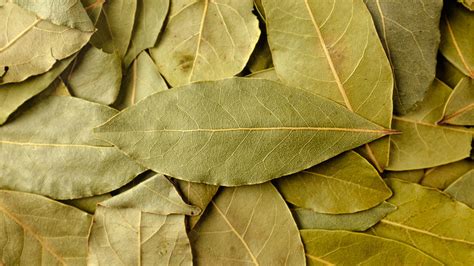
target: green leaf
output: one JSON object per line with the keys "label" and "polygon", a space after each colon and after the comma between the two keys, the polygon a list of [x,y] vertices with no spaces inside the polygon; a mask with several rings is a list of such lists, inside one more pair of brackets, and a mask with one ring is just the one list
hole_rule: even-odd
{"label": "green leaf", "polygon": [[150,57],[146,52],[142,52],[132,63],[122,85],[120,93],[114,107],[120,110],[132,105],[144,98],[156,92],[167,90],[168,88],[166,83],[158,71],[156,66]]}
{"label": "green leaf", "polygon": [[395,111],[400,114],[405,114],[412,110],[418,102],[422,101],[424,96],[435,76],[436,64],[436,57],[440,40],[439,24],[443,2],[442,0],[426,0],[418,1],[414,0],[406,1],[376,0],[365,0],[367,6],[372,15],[376,27],[392,66],[396,82],[394,93],[394,101]]}
{"label": "green leaf", "polygon": [[352,213],[369,209],[378,205],[391,196],[391,192],[371,164],[355,152],[350,151],[336,157],[328,161],[292,175],[285,177],[276,180],[277,187],[282,194],[285,200],[298,207],[311,209],[317,212],[333,214]]}
{"label": "green leaf", "polygon": [[299,229],[318,229],[341,230],[360,231],[364,231],[370,228],[387,215],[387,214],[396,210],[395,206],[387,202],[383,202],[379,205],[367,210],[349,214],[329,214],[319,213],[309,209],[297,208],[292,210],[293,215],[297,224]]}
{"label": "green leaf", "polygon": [[[272,53],[273,61],[277,74],[284,83],[301,88],[328,98],[338,102],[365,118],[387,128],[391,126],[393,79],[392,74],[388,60],[378,37],[369,12],[361,0],[351,1],[297,1],[263,0],[267,23],[268,40]],[[386,138],[370,145],[367,158],[382,172],[388,162],[389,140]]]}
{"label": "green leaf", "polygon": [[451,87],[452,88],[454,88],[458,83],[461,79],[465,77],[465,75],[460,71],[445,58],[440,54],[438,57],[437,62],[437,69],[436,74],[437,78],[441,80]]}
{"label": "green leaf", "polygon": [[191,230],[197,223],[202,216],[206,208],[211,201],[218,190],[218,186],[209,185],[200,183],[194,183],[181,180],[176,180],[178,186],[186,201],[187,202],[195,206],[199,207],[202,211],[199,215],[196,215],[188,218],[188,223]]}
{"label": "green leaf", "polygon": [[474,263],[474,230],[474,211],[465,205],[451,199],[445,194],[433,189],[395,179],[388,179],[387,183],[394,192],[394,196],[388,201],[397,206],[397,210],[389,214],[374,227],[373,231],[376,235],[397,240],[411,245],[441,261],[446,264],[471,265]]}
{"label": "green leaf", "polygon": [[51,96],[43,99],[21,114],[12,121],[0,127],[0,187],[10,189],[36,193],[59,199],[67,199],[80,198],[107,193],[122,186],[144,170],[118,150],[107,143],[98,140],[93,137],[91,128],[108,120],[116,111],[110,108],[75,98],[62,96]]}
{"label": "green leaf", "polygon": [[260,34],[257,18],[252,14],[253,0],[227,1],[220,0],[212,1],[208,0],[202,1],[184,0],[182,1],[172,1],[166,27],[156,47],[151,50],[151,54],[161,72],[169,83],[173,86],[182,85],[196,81],[213,80],[231,77],[240,72],[245,66],[254,48]]}
{"label": "green leaf", "polygon": [[272,57],[269,45],[265,36],[265,32],[262,32],[262,34],[252,54],[249,59],[248,63],[247,64],[248,69],[253,73],[270,68],[274,68],[273,67]]}
{"label": "green leaf", "polygon": [[87,241],[92,223],[92,216],[75,208],[38,195],[20,192],[0,190],[0,230],[0,255],[2,264],[9,265],[85,265],[87,254]]}
{"label": "green leaf", "polygon": [[[194,83],[180,88],[157,93],[126,109],[106,123],[95,129],[96,136],[113,144],[141,164],[157,172],[183,180],[218,185],[232,186],[261,183],[285,175],[291,174],[310,167],[345,151],[383,136],[393,133],[358,116],[336,103],[304,91],[288,87],[272,81],[259,79],[233,78],[224,80]],[[143,117],[144,112],[160,115]]]}
{"label": "green leaf", "polygon": [[417,170],[397,171],[385,171],[384,174],[384,178],[395,178],[414,183],[419,183],[423,178],[425,174],[425,170],[423,169],[419,169]]}
{"label": "green leaf", "polygon": [[137,56],[145,49],[153,47],[156,42],[168,12],[170,0],[138,0],[134,26],[129,46],[124,58],[124,64],[127,68]]}
{"label": "green leaf", "polygon": [[440,26],[441,34],[440,51],[444,57],[463,73],[471,78],[474,78],[474,47],[471,42],[474,38],[474,13],[470,12],[454,1],[445,1],[444,14],[441,20]]}
{"label": "green leaf", "polygon": [[205,214],[190,233],[190,238],[193,250],[195,265],[224,265],[232,262],[236,264],[274,265],[304,265],[304,251],[297,227],[288,208],[276,189],[269,183],[259,185],[230,188],[223,188],[211,203]]}
{"label": "green leaf", "polygon": [[117,54],[108,54],[97,48],[91,46],[87,49],[84,48],[74,63],[72,70],[67,76],[67,83],[73,95],[80,98],[107,105],[114,103],[119,93],[122,75],[121,61]]}
{"label": "green leaf", "polygon": [[81,0],[83,6],[94,25],[97,23],[102,10],[103,4],[104,4],[106,0]]}
{"label": "green leaf", "polygon": [[443,265],[439,261],[408,245],[392,240],[360,233],[356,233],[345,231],[317,230],[301,230],[301,235],[305,246],[308,265]]}
{"label": "green leaf", "polygon": [[425,186],[436,188],[442,190],[446,189],[449,185],[472,169],[474,169],[474,161],[468,159],[463,160],[425,170],[425,174],[423,178],[420,183]]}
{"label": "green leaf", "polygon": [[438,123],[446,124],[459,125],[474,126],[474,80],[466,77],[459,82],[452,92],[449,98],[446,103],[444,110],[444,118]]}
{"label": "green leaf", "polygon": [[458,2],[463,4],[465,7],[471,11],[474,11],[474,1],[472,0],[458,0]]}
{"label": "green leaf", "polygon": [[81,198],[70,200],[66,200],[62,202],[64,203],[73,206],[89,213],[93,214],[96,210],[97,204],[108,199],[112,197],[110,193],[89,197]]}
{"label": "green leaf", "polygon": [[256,78],[272,80],[278,82],[280,81],[274,68],[268,68],[270,69],[266,69],[255,72],[248,75],[245,77],[252,78]]}
{"label": "green leaf", "polygon": [[[71,95],[67,87],[64,83],[62,79],[59,76],[57,79],[53,81],[53,82],[49,87],[49,88],[51,91],[52,92],[48,95],[59,96],[71,96]],[[47,93],[47,90],[44,92]]]}
{"label": "green leaf", "polygon": [[0,125],[6,122],[10,115],[20,107],[25,102],[46,89],[74,59],[74,56],[59,62],[49,71],[43,74],[28,79],[20,83],[16,83],[0,85],[0,102],[3,102],[0,106]]}
{"label": "green leaf", "polygon": [[472,208],[474,208],[474,194],[472,193],[474,190],[474,170],[470,170],[470,171],[462,176],[448,187],[444,191],[458,201],[462,202],[466,204]]}
{"label": "green leaf", "polygon": [[[57,60],[61,60],[75,53],[89,41],[92,33],[57,25],[42,19],[12,3],[7,3],[4,5],[0,6],[0,32],[4,33],[0,39],[0,68],[8,68],[5,73],[0,79],[0,83],[7,83],[23,81],[31,76],[40,74],[50,70]],[[41,40],[41,45],[37,45],[38,40]]]}

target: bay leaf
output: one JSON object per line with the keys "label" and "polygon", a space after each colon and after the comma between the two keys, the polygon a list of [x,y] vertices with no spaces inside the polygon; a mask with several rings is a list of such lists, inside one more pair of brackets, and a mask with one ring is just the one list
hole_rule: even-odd
{"label": "bay leaf", "polygon": [[275,180],[277,187],[285,200],[298,207],[310,209],[320,213],[336,214],[357,212],[369,209],[378,205],[391,196],[391,192],[377,172],[369,162],[355,152],[349,151],[309,169]]}
{"label": "bay leaf", "polygon": [[19,115],[11,122],[0,127],[0,188],[32,192],[58,199],[67,199],[80,198],[107,193],[122,186],[144,170],[142,166],[137,165],[117,149],[102,141],[98,140],[93,137],[91,128],[105,121],[118,112],[113,109],[76,98],[63,96],[52,96],[42,99],[24,112]]}
{"label": "bay leaf", "polygon": [[208,80],[213,80],[231,77],[240,72],[245,66],[254,48],[260,34],[257,18],[252,14],[253,0],[228,1],[220,0],[211,1],[175,0],[171,2],[167,25],[156,47],[150,50],[152,57],[157,64],[160,71],[173,87],[197,81]]}
{"label": "bay leaf", "polygon": [[474,168],[474,160],[466,159],[462,160],[448,164],[439,166],[425,170],[424,176],[420,183],[425,186],[436,188],[440,190],[444,190],[445,189],[456,180]]}
{"label": "bay leaf", "polygon": [[440,54],[438,57],[437,62],[437,66],[436,77],[448,85],[449,87],[454,88],[458,83],[461,79],[465,77],[465,75],[460,71],[445,58]]}
{"label": "bay leaf", "polygon": [[448,187],[443,191],[450,195],[456,200],[462,202],[466,204],[470,207],[474,209],[474,193],[473,195],[474,187],[474,170],[471,170],[465,174],[455,181]]}
{"label": "bay leaf", "polygon": [[301,235],[305,246],[307,262],[308,265],[443,265],[441,262],[415,248],[400,242],[361,233],[357,233],[345,231],[321,230],[301,230]]}
{"label": "bay leaf", "polygon": [[259,40],[256,45],[255,49],[251,55],[247,64],[248,69],[253,73],[270,68],[273,68],[273,64],[271,54],[270,48],[266,37],[266,33],[262,29],[262,33]]}
{"label": "bay leaf", "polygon": [[292,212],[299,229],[318,229],[339,230],[360,231],[364,231],[370,228],[387,215],[387,214],[396,210],[395,206],[387,202],[383,202],[375,207],[359,212],[347,214],[328,214],[316,212],[310,209],[298,208],[292,210]]}
{"label": "bay leaf", "polygon": [[87,241],[92,223],[92,217],[86,213],[67,205],[62,204],[42,196],[21,192],[0,190],[0,228],[3,228],[0,232],[0,255],[2,264],[9,265],[85,265],[87,254]]}
{"label": "bay leaf", "polygon": [[462,3],[465,7],[471,11],[474,11],[474,1],[472,0],[458,0],[458,2]]}
{"label": "bay leaf", "polygon": [[87,31],[91,32],[95,30],[94,26],[82,4],[80,0],[63,0],[59,1],[55,0],[12,0],[8,2],[14,3],[19,6],[36,14],[37,17],[41,19],[46,20],[54,24],[65,26],[83,31]]}
{"label": "bay leaf", "polygon": [[122,72],[121,61],[117,54],[110,54],[90,45],[87,49],[83,49],[79,55],[67,77],[67,83],[71,91],[74,96],[98,103],[108,105],[114,103],[119,93],[122,76]]}
{"label": "bay leaf", "polygon": [[417,170],[397,171],[386,171],[382,174],[384,174],[384,178],[395,178],[414,183],[419,183],[423,178],[425,174],[425,170],[423,169],[417,169]]}
{"label": "bay leaf", "polygon": [[117,101],[113,106],[120,110],[132,105],[146,97],[156,92],[167,90],[168,88],[166,83],[160,74],[155,64],[146,52],[142,52],[133,62],[128,71],[124,79]]}
{"label": "bay leaf", "polygon": [[[124,110],[112,119],[95,129],[96,136],[116,146],[139,163],[155,171],[178,179],[215,185],[233,186],[260,183],[285,175],[291,174],[310,167],[343,152],[393,132],[364,119],[336,103],[305,91],[289,87],[272,81],[260,79],[233,78],[224,80],[195,83],[176,89],[159,92]],[[160,115],[143,117],[144,113]]]}
{"label": "bay leaf", "polygon": [[262,3],[262,0],[254,0],[254,5],[256,10],[262,19],[265,20],[265,14]]}
{"label": "bay leaf", "polygon": [[104,3],[105,3],[105,0],[81,0],[82,4],[93,24],[96,25],[97,22],[101,13],[102,8]]}
{"label": "bay leaf", "polygon": [[210,203],[214,196],[217,192],[219,187],[217,186],[210,185],[199,183],[195,183],[182,180],[176,180],[179,188],[183,196],[188,203],[198,207],[203,211],[198,215],[188,217],[188,225],[192,230],[202,216],[209,203]]}
{"label": "bay leaf", "polygon": [[[387,128],[391,126],[392,108],[393,79],[389,62],[378,37],[369,12],[361,0],[351,1],[296,1],[262,0],[267,22],[268,41],[272,52],[273,61],[277,74],[284,83],[301,88],[339,102],[350,110],[371,121]],[[365,147],[368,151],[364,154],[376,167],[381,172],[388,163],[389,145],[389,139],[385,138]]]}
{"label": "bay leaf", "polygon": [[417,0],[401,1],[381,0],[365,0],[367,6],[373,18],[376,27],[392,66],[395,78],[394,101],[394,108],[396,113],[401,114],[405,114],[412,110],[423,98],[435,76],[436,64],[436,57],[440,40],[439,24],[443,2],[442,0],[419,1]]}
{"label": "bay leaf", "polygon": [[111,193],[107,193],[105,194],[88,197],[75,199],[71,200],[66,200],[62,202],[69,205],[70,205],[87,212],[93,214],[95,213],[97,206],[97,204],[108,199],[112,197]]}
{"label": "bay leaf", "polygon": [[135,20],[129,47],[124,57],[124,64],[127,68],[132,62],[143,50],[153,47],[156,42],[168,12],[170,0],[138,0],[136,10]]}
{"label": "bay leaf", "polygon": [[446,103],[444,110],[444,118],[438,123],[446,124],[459,125],[474,126],[474,80],[470,78],[466,77],[459,82],[452,92],[449,98]]}
{"label": "bay leaf", "polygon": [[[27,11],[12,3],[7,3],[0,6],[0,32],[4,32],[0,38],[0,68],[9,68],[6,72],[0,79],[0,83],[20,82],[31,76],[40,74],[50,70],[57,60],[60,60],[70,56],[75,53],[89,41],[92,33],[53,24],[45,20],[39,18]],[[36,44],[38,40],[42,40],[40,45]],[[33,45],[35,49],[31,49]]]}
{"label": "bay leaf", "polygon": [[51,94],[49,95],[60,96],[71,96],[71,95],[67,87],[61,78],[57,78],[57,79],[53,81],[53,82],[49,87],[51,90]]}
{"label": "bay leaf", "polygon": [[137,6],[137,1],[121,0],[115,0],[113,1],[106,1],[101,10],[100,15],[96,24],[97,30],[90,41],[94,46],[103,50],[108,53],[117,53],[121,59],[125,56],[131,40]]}
{"label": "bay leaf", "polygon": [[196,265],[251,264],[258,265],[304,265],[304,251],[297,227],[288,208],[276,189],[269,182],[259,185],[230,188],[223,188],[212,201],[205,214],[190,233],[190,238],[194,256],[193,260]]}
{"label": "bay leaf", "polygon": [[251,78],[258,78],[271,80],[279,82],[280,81],[278,76],[274,68],[268,68],[270,69],[259,70],[261,71],[254,72],[246,76],[246,77]]}
{"label": "bay leaf", "polygon": [[397,210],[389,214],[374,227],[373,231],[376,235],[397,240],[409,244],[448,265],[472,265],[474,262],[474,230],[474,211],[465,205],[451,199],[445,194],[433,189],[395,179],[388,179],[387,183],[394,192],[394,196],[388,201],[397,206]]}
{"label": "bay leaf", "polygon": [[0,102],[3,102],[0,106],[0,125],[6,122],[12,113],[28,100],[46,89],[60,74],[71,63],[75,56],[60,61],[53,66],[53,68],[44,74],[32,77],[22,82],[0,85]]}
{"label": "bay leaf", "polygon": [[441,19],[440,28],[442,36],[439,49],[442,55],[457,68],[463,73],[471,78],[474,78],[474,47],[471,42],[474,38],[474,13],[467,10],[459,4],[454,1],[445,1],[444,14]]}

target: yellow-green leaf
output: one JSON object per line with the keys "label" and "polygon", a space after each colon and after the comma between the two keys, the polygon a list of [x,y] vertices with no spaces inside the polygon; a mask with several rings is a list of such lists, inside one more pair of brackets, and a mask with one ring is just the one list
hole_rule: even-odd
{"label": "yellow-green leaf", "polygon": [[89,213],[93,214],[96,210],[97,204],[108,199],[112,197],[110,193],[89,197],[81,198],[70,200],[66,200],[62,202],[64,203],[73,206]]}
{"label": "yellow-green leaf", "polygon": [[423,178],[425,174],[425,170],[423,169],[417,169],[417,170],[397,171],[386,171],[382,174],[384,174],[384,178],[395,178],[403,180],[414,183],[419,183]]}
{"label": "yellow-green leaf", "polygon": [[425,170],[424,176],[420,183],[420,184],[442,190],[446,189],[449,185],[474,168],[474,161],[469,159],[465,159],[452,163],[428,169]]}
{"label": "yellow-green leaf", "polygon": [[474,170],[470,170],[470,171],[462,176],[443,191],[450,195],[455,199],[466,204],[474,209],[474,193],[473,195],[474,187]]}
{"label": "yellow-green leaf", "polygon": [[452,92],[449,98],[446,103],[444,110],[444,116],[440,123],[446,124],[459,125],[474,126],[474,80],[470,78],[466,77],[459,82]]}

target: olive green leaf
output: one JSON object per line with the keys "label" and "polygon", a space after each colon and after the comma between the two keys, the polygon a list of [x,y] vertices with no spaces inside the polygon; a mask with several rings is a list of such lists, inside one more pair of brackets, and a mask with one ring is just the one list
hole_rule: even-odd
{"label": "olive green leaf", "polygon": [[156,47],[151,50],[151,55],[157,64],[160,71],[172,86],[182,85],[196,81],[221,79],[231,77],[240,72],[245,66],[256,44],[260,34],[257,18],[252,14],[253,0],[227,1],[221,0],[207,1],[184,0],[171,2],[167,25]]}
{"label": "olive green leaf", "polygon": [[[283,82],[329,98],[342,104],[352,111],[371,121],[387,128],[391,126],[392,106],[393,78],[389,63],[379,39],[370,15],[362,0],[350,1],[315,1],[301,0],[297,1],[263,0],[267,23],[268,39],[271,50],[276,72]],[[388,137],[366,147],[368,151],[364,154],[376,167],[381,172],[388,163],[389,145]]]}
{"label": "olive green leaf", "polygon": [[[116,146],[132,158],[156,172],[187,181],[230,186],[260,183],[305,169],[343,152],[393,132],[368,121],[334,102],[302,90],[291,88],[276,82],[260,79],[235,78],[224,80],[193,83],[179,88],[156,93],[123,111],[106,123],[95,129],[96,136]],[[148,116],[142,114],[158,114]]]}
{"label": "olive green leaf", "polygon": [[444,110],[444,117],[439,123],[445,124],[460,125],[474,126],[474,80],[470,78],[466,77],[459,82],[452,92],[452,93],[446,103]]}
{"label": "olive green leaf", "polygon": [[388,201],[397,206],[397,210],[389,214],[374,227],[373,231],[376,235],[397,240],[409,244],[449,265],[455,264],[460,265],[472,265],[474,262],[474,230],[474,210],[463,204],[453,200],[445,194],[437,190],[395,179],[387,179],[387,183],[394,192],[394,196]]}
{"label": "olive green leaf", "polygon": [[75,208],[38,195],[14,191],[0,190],[0,236],[0,256],[2,264],[7,265],[85,265],[87,256],[87,241],[92,223],[92,216]]}
{"label": "olive green leaf", "polygon": [[122,74],[121,61],[117,54],[109,54],[92,46],[89,47],[89,48],[81,52],[73,66],[72,70],[67,76],[67,83],[73,95],[80,98],[107,105],[114,103],[118,95],[120,89]]}
{"label": "olive green leaf", "polygon": [[474,13],[470,12],[454,1],[445,1],[444,15],[441,19],[440,27],[441,33],[440,51],[444,57],[463,73],[471,78],[474,78],[474,45],[472,45],[472,41],[474,38]]}
{"label": "olive green leaf", "polygon": [[467,77],[453,65],[445,58],[440,53],[437,60],[437,64],[436,77],[445,83],[452,88],[454,88],[462,78]]}
{"label": "olive green leaf", "polygon": [[396,210],[395,206],[387,202],[383,202],[377,206],[367,210],[348,214],[327,214],[316,212],[310,209],[298,208],[292,210],[293,215],[297,224],[299,229],[320,229],[339,230],[360,231],[364,231],[370,228],[387,215],[387,214]]}
{"label": "olive green leaf", "polygon": [[121,59],[124,57],[130,44],[137,5],[137,1],[123,0],[115,0],[111,1],[106,1],[101,10],[101,13],[96,24],[97,32],[92,37],[90,42],[96,47],[102,49],[108,53],[117,53]]}
{"label": "olive green leaf", "polygon": [[344,231],[325,230],[318,229],[314,230],[301,230],[301,235],[305,246],[307,262],[308,265],[444,265],[432,257],[427,255],[419,250],[403,243],[384,238],[373,236],[367,234]]}
{"label": "olive green leaf", "polygon": [[105,194],[82,198],[75,199],[71,200],[67,200],[61,201],[64,203],[75,207],[92,214],[96,211],[97,204],[108,199],[112,197],[111,193],[107,193]]}
{"label": "olive green leaf", "polygon": [[420,183],[420,184],[442,190],[446,189],[448,186],[472,169],[474,169],[474,161],[469,159],[465,159],[452,163],[428,169],[425,170],[424,176]]}
{"label": "olive green leaf", "polygon": [[280,81],[274,68],[268,68],[270,69],[266,69],[255,72],[248,75],[245,77],[252,78],[258,78],[271,80],[279,82]]}
{"label": "olive green leaf", "polygon": [[9,2],[15,3],[17,5],[36,14],[37,17],[41,19],[46,20],[54,24],[65,26],[83,31],[95,31],[94,26],[92,22],[89,18],[80,0],[63,0],[59,1],[55,0],[10,0]]}
{"label": "olive green leaf", "polygon": [[0,187],[45,195],[57,199],[67,199],[80,198],[107,193],[122,186],[145,169],[132,161],[117,149],[102,141],[95,139],[92,134],[92,127],[104,122],[118,112],[113,109],[76,98],[63,96],[51,96],[43,99],[21,114],[12,121],[0,127]]}
{"label": "olive green leaf", "polygon": [[474,187],[474,170],[470,170],[470,171],[462,176],[448,187],[444,191],[458,201],[462,202],[466,204],[472,208],[474,208],[474,193],[473,195]]}
{"label": "olive green leaf", "polygon": [[259,185],[230,188],[223,188],[212,201],[205,214],[190,233],[190,238],[193,250],[195,265],[224,265],[230,263],[236,264],[271,265],[304,265],[304,251],[297,227],[288,208],[276,189],[269,182]]}
{"label": "olive green leaf", "polygon": [[54,80],[47,90],[49,89],[51,90],[49,95],[58,96],[71,96],[71,95],[67,87],[61,78],[58,77],[56,80]]}
{"label": "olive green leaf", "polygon": [[134,26],[129,46],[124,58],[124,64],[127,68],[135,58],[145,49],[153,47],[155,44],[162,27],[167,14],[170,3],[170,0],[138,0]]}
{"label": "olive green leaf", "polygon": [[158,71],[156,66],[150,57],[146,52],[142,52],[133,62],[129,69],[127,74],[124,79],[117,101],[113,106],[120,110],[132,105],[144,98],[156,92],[168,89],[166,82],[164,80]]}
{"label": "olive green leaf", "polygon": [[260,37],[259,41],[258,41],[254,50],[248,61],[247,66],[249,70],[253,73],[273,67],[273,65],[270,48],[267,41],[266,37],[265,32],[262,32],[262,34]]}
{"label": "olive green leaf", "polygon": [[102,10],[103,4],[104,4],[106,0],[81,0],[83,6],[94,25],[97,23]]}
{"label": "olive green leaf", "polygon": [[262,19],[265,20],[265,14],[262,3],[262,0],[254,0],[254,5],[256,10]]}
{"label": "olive green leaf", "polygon": [[292,175],[285,177],[276,180],[277,187],[285,200],[298,207],[311,209],[317,212],[333,214],[348,213],[352,213],[369,209],[378,205],[391,196],[391,192],[372,165],[361,156],[351,150],[328,161]]}
{"label": "olive green leaf", "polygon": [[44,74],[32,77],[23,82],[0,85],[0,102],[2,103],[0,106],[0,125],[6,122],[10,115],[20,107],[25,102],[46,89],[72,61],[75,57],[71,57],[57,63],[53,68]]}
{"label": "olive green leaf", "polygon": [[204,211],[213,198],[217,192],[219,187],[217,186],[209,185],[200,183],[196,183],[180,180],[176,180],[179,188],[183,196],[186,200],[189,203],[200,208],[203,211],[198,215],[188,217],[188,223],[190,228],[192,229],[203,215]]}
{"label": "olive green leaf", "polygon": [[[57,25],[42,19],[12,3],[7,3],[4,5],[0,6],[0,32],[5,33],[0,36],[0,68],[9,68],[6,72],[0,79],[0,83],[6,83],[22,81],[33,75],[37,75],[48,71],[54,64],[58,60],[63,59],[75,53],[89,41],[92,33]],[[41,45],[37,45],[38,40],[41,40]]]}
{"label": "olive green leaf", "polygon": [[417,170],[397,171],[387,171],[383,172],[384,178],[395,178],[414,183],[419,183],[423,178],[425,174],[425,170],[423,169],[417,169]]}
{"label": "olive green leaf", "polygon": [[465,7],[471,11],[474,11],[474,1],[472,0],[458,0],[458,2],[462,3]]}
{"label": "olive green leaf", "polygon": [[424,96],[435,76],[436,64],[436,57],[440,40],[439,24],[443,2],[442,0],[412,0],[406,1],[376,0],[365,0],[367,6],[372,15],[376,27],[392,66],[395,78],[394,103],[395,111],[400,114],[406,114],[415,107],[417,103],[423,100]]}

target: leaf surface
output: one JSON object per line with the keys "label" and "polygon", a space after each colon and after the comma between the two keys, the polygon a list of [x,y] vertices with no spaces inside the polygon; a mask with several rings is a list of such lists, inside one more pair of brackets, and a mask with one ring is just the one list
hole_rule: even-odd
{"label": "leaf surface", "polygon": [[266,69],[255,72],[248,75],[245,77],[252,78],[258,78],[272,80],[278,82],[280,81],[278,76],[274,68],[268,68],[270,69]]}
{"label": "leaf surface", "polygon": [[193,250],[195,265],[219,265],[231,263],[236,264],[271,265],[304,265],[304,249],[295,223],[288,208],[276,189],[269,183],[252,186],[244,186],[233,188],[223,188],[220,192],[212,201],[206,213],[190,233],[190,238]]}
{"label": "leaf surface", "polygon": [[[153,170],[179,179],[210,184],[232,186],[259,183],[308,168],[340,153],[381,137],[392,132],[360,117],[336,103],[310,93],[267,80],[238,78],[224,80],[194,83],[180,88],[156,93],[146,98],[139,103],[125,110],[106,123],[95,129],[96,136],[112,143],[134,159]],[[160,114],[155,116],[142,117],[143,113]]]}
{"label": "leaf surface", "polygon": [[414,183],[419,183],[423,178],[425,174],[425,170],[423,169],[417,169],[417,170],[397,171],[385,171],[384,174],[384,178],[395,178]]}
{"label": "leaf surface", "polygon": [[446,83],[449,87],[454,88],[458,83],[461,79],[465,77],[465,75],[445,58],[445,57],[440,54],[438,57],[437,62],[437,68],[436,77]]}
{"label": "leaf surface", "polygon": [[445,189],[456,180],[474,168],[474,161],[469,159],[465,159],[452,163],[428,169],[425,170],[424,176],[420,183],[425,186],[436,188],[440,190],[444,190]]}
{"label": "leaf surface", "polygon": [[75,199],[71,200],[66,200],[62,202],[69,205],[70,205],[87,212],[93,214],[95,213],[97,206],[100,202],[104,201],[112,197],[111,193],[107,193],[105,194],[88,197]]}
{"label": "leaf surface", "polygon": [[446,103],[444,110],[444,116],[440,123],[446,124],[459,125],[474,126],[474,80],[470,78],[466,77],[459,82],[452,92],[449,98]]}
{"label": "leaf surface", "polygon": [[448,194],[458,201],[462,202],[474,209],[474,193],[473,195],[474,187],[474,170],[470,170],[470,171],[466,173],[444,190]]}
{"label": "leaf surface", "polygon": [[228,1],[220,0],[211,1],[207,0],[201,1],[185,0],[171,1],[167,25],[156,47],[151,50],[151,54],[161,72],[169,83],[174,87],[196,81],[221,79],[231,77],[240,72],[245,66],[254,48],[260,34],[257,18],[252,14],[253,0]]}

